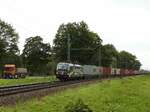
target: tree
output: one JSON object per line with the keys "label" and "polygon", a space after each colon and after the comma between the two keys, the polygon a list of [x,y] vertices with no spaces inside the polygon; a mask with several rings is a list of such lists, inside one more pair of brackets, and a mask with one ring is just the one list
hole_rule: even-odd
{"label": "tree", "polygon": [[140,70],[141,65],[142,65],[140,61],[138,60],[134,60],[134,69],[136,70]]}
{"label": "tree", "polygon": [[60,26],[56,34],[54,41],[54,47],[55,57],[56,57],[58,61],[66,61],[67,59],[67,50],[68,44],[67,46],[68,37],[70,40],[70,45],[71,43],[70,51],[71,55],[70,57],[72,62],[78,62],[82,64],[90,64],[91,57],[92,57],[95,52],[95,49],[99,46],[100,46],[102,41],[98,35],[98,34],[93,32],[89,30],[88,26],[85,22],[81,21],[83,22],[75,23],[77,22],[65,24],[60,25]]}
{"label": "tree", "polygon": [[134,69],[139,70],[141,65],[140,61],[137,60],[136,56],[126,51],[121,51],[119,54],[119,67],[121,68]]}
{"label": "tree", "polygon": [[0,21],[0,66],[2,67],[4,64],[9,63],[18,64],[20,63],[18,59],[19,57],[19,49],[17,43],[18,45],[18,41],[19,37],[17,33],[16,33],[14,28],[9,24],[1,20]]}
{"label": "tree", "polygon": [[34,74],[32,75],[37,74],[44,75],[44,74],[46,75],[48,71],[47,72],[47,67],[46,67],[49,61],[51,54],[51,48],[49,43],[43,43],[43,39],[39,36],[37,36],[33,37],[27,38],[25,43],[22,56],[23,56],[24,63],[28,69],[30,73]]}
{"label": "tree", "polygon": [[110,67],[117,67],[117,64],[118,52],[115,47],[111,44],[105,44],[107,45],[103,45],[102,48],[102,66],[108,67],[112,66]]}

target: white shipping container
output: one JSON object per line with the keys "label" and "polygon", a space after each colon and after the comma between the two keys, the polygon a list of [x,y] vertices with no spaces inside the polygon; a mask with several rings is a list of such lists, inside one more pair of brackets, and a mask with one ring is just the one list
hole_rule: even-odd
{"label": "white shipping container", "polygon": [[139,71],[135,70],[134,69],[134,74],[139,74]]}
{"label": "white shipping container", "polygon": [[111,75],[115,75],[116,73],[116,68],[111,68]]}
{"label": "white shipping container", "polygon": [[111,68],[111,74],[114,75],[119,75],[120,73],[120,69],[115,68]]}
{"label": "white shipping container", "polygon": [[99,75],[100,74],[99,67],[92,65],[84,65],[83,68],[83,74],[86,75]]}
{"label": "white shipping container", "polygon": [[115,69],[117,70],[116,74],[119,75],[120,75],[120,69]]}

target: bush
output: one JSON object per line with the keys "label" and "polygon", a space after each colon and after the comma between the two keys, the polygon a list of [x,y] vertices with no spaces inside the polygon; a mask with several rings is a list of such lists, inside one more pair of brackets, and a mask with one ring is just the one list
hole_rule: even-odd
{"label": "bush", "polygon": [[65,112],[92,112],[92,110],[87,106],[89,105],[85,105],[81,99],[78,99],[77,101],[73,103],[74,102],[71,102],[67,105],[65,107]]}

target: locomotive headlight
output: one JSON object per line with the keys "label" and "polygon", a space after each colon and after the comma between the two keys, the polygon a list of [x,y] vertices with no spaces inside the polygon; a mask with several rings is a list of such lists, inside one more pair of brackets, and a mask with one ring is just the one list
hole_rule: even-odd
{"label": "locomotive headlight", "polygon": [[64,71],[61,71],[60,74],[63,75],[64,75]]}
{"label": "locomotive headlight", "polygon": [[66,71],[62,71],[61,74],[62,75],[67,75],[67,72]]}

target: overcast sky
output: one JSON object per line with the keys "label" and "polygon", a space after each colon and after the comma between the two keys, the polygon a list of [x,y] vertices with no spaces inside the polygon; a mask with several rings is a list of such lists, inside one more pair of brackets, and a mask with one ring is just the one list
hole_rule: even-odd
{"label": "overcast sky", "polygon": [[43,37],[45,42],[50,42],[51,45],[55,35],[60,24],[64,23],[73,22],[85,21],[88,25],[91,30],[98,33],[103,41],[104,44],[111,43],[120,51],[122,50],[126,50],[136,55],[143,65],[142,68],[150,70],[150,29],[150,0],[0,0],[0,18],[8,23],[12,24],[20,36],[19,43],[19,48],[22,50],[26,38],[38,35]]}

